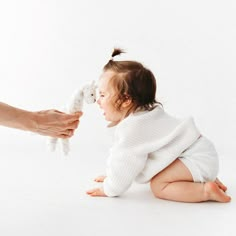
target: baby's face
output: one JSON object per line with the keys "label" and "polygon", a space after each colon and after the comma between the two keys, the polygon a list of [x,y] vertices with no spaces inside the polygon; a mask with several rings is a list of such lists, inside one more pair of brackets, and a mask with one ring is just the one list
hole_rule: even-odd
{"label": "baby's face", "polygon": [[115,93],[114,89],[112,89],[109,83],[109,80],[114,76],[114,72],[110,71],[105,71],[107,72],[102,73],[99,80],[98,87],[99,96],[97,102],[98,103],[100,107],[104,112],[103,114],[106,120],[111,122],[118,123],[123,117],[123,112],[121,111],[117,111],[117,110],[114,106],[114,96],[115,98],[117,94]]}

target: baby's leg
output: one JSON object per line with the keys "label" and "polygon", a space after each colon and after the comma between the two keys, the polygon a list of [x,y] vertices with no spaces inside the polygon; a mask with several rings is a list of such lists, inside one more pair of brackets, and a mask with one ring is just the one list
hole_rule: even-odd
{"label": "baby's leg", "polygon": [[199,202],[208,201],[228,202],[232,199],[223,192],[217,183],[213,182],[201,183],[197,183],[193,182],[193,179],[191,174],[187,167],[178,159],[177,159],[165,169],[152,178],[150,185],[151,185],[151,189],[154,195],[159,198],[176,201],[185,202]]}

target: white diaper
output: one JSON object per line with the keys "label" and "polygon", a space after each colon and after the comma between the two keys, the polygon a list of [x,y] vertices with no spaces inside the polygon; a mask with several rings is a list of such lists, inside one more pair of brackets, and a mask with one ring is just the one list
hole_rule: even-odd
{"label": "white diaper", "polygon": [[217,153],[213,144],[205,137],[201,136],[198,140],[193,143],[190,147],[183,152],[179,158],[186,166],[190,171],[192,175],[194,182],[202,182],[215,181],[216,177],[217,177],[219,168],[219,161]]}

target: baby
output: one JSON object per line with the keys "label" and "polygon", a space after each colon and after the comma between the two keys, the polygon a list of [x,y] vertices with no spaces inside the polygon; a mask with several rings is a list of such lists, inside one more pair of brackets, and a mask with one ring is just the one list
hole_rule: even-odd
{"label": "baby", "polygon": [[178,119],[166,113],[161,103],[156,100],[156,81],[152,72],[140,63],[135,61],[115,61],[114,57],[122,53],[121,49],[115,49],[109,62],[105,65],[99,81],[99,92],[100,96],[97,102],[104,111],[104,116],[106,120],[110,122],[110,126],[116,126],[113,143],[107,163],[106,175],[97,177],[94,181],[103,182],[102,188],[95,188],[87,191],[87,194],[94,196],[105,196],[112,197],[122,195],[131,185],[134,180],[140,183],[146,183],[150,182],[151,189],[155,197],[170,200],[184,202],[199,202],[208,201],[229,202],[231,198],[225,193],[226,187],[217,179],[219,162],[217,154],[213,144],[204,136],[200,133],[192,118],[184,119]]}

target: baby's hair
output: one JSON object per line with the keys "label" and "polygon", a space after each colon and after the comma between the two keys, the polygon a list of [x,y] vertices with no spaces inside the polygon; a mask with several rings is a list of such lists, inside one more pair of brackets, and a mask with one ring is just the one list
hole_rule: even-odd
{"label": "baby's hair", "polygon": [[128,99],[131,99],[133,105],[127,115],[131,112],[139,110],[152,110],[156,106],[162,104],[156,101],[156,80],[153,74],[150,70],[146,68],[140,63],[136,61],[115,61],[114,57],[123,53],[124,53],[124,50],[118,48],[114,48],[110,59],[103,69],[105,73],[105,71],[109,71],[114,72],[114,76],[111,77],[109,82],[113,89],[116,91],[117,95],[115,98],[114,103],[117,109],[120,110],[122,103]]}
{"label": "baby's hair", "polygon": [[111,55],[112,58],[123,53],[125,53],[123,49],[118,48],[114,48],[113,52],[112,53],[112,57]]}

